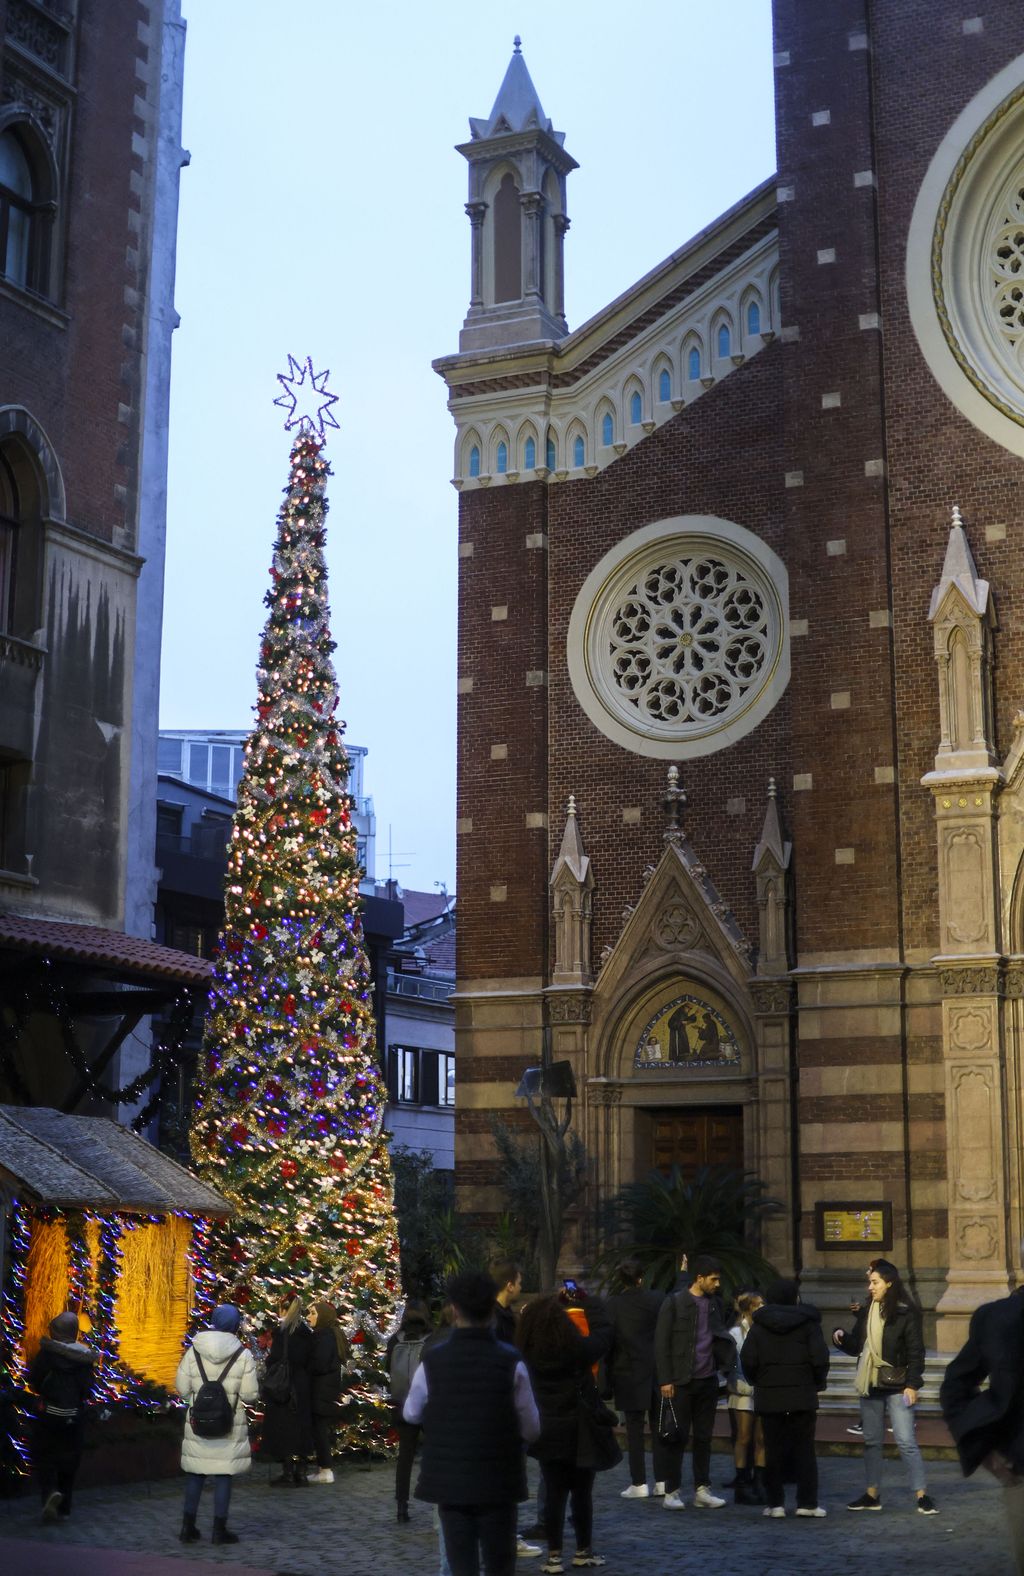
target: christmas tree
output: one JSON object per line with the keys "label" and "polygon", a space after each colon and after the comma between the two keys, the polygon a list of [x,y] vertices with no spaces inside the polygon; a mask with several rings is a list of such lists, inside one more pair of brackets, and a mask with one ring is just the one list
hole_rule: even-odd
{"label": "christmas tree", "polygon": [[396,1323],[399,1276],[391,1165],[381,1130],[386,1096],[377,1067],[369,969],[361,938],[358,860],[332,655],[324,548],[328,465],[322,453],[324,422],[335,426],[323,375],[290,359],[290,375],[281,378],[296,435],[274,551],[258,674],[257,723],[246,746],[226,876],[225,923],[218,948],[191,1139],[196,1168],[232,1203],[234,1214],[211,1240],[212,1269],[220,1282],[218,1295],[234,1297],[257,1322],[275,1313],[286,1292],[334,1300],[352,1352],[343,1405],[342,1445],[361,1448],[379,1441],[388,1429],[382,1402],[382,1345]]}

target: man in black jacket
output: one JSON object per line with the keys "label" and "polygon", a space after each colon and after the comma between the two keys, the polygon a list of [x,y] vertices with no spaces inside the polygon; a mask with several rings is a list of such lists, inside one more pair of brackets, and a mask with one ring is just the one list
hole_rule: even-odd
{"label": "man in black jacket", "polygon": [[726,1501],[710,1492],[710,1460],[711,1440],[718,1399],[718,1368],[730,1365],[735,1356],[733,1342],[725,1328],[719,1291],[722,1267],[712,1258],[701,1254],[691,1263],[691,1286],[666,1297],[659,1312],[655,1333],[656,1372],[661,1396],[672,1401],[678,1427],[678,1439],[665,1445],[665,1508],[672,1511],[686,1508],[680,1493],[683,1456],[692,1429],[693,1439],[694,1507],[719,1509]]}
{"label": "man in black jacket", "polygon": [[29,1385],[40,1396],[41,1410],[37,1420],[33,1453],[40,1484],[44,1520],[48,1522],[70,1515],[73,1486],[82,1455],[84,1409],[93,1387],[96,1352],[78,1341],[79,1323],[76,1313],[69,1311],[59,1314],[49,1325],[49,1337],[44,1337],[29,1369]]}
{"label": "man in black jacket", "polygon": [[606,1361],[607,1373],[615,1406],[625,1414],[631,1483],[621,1494],[626,1499],[649,1498],[644,1451],[644,1419],[648,1417],[651,1431],[655,1497],[665,1496],[665,1467],[658,1430],[658,1399],[655,1378],[654,1338],[658,1316],[665,1293],[642,1286],[642,1266],[637,1259],[627,1259],[618,1267],[624,1290],[608,1299],[607,1306],[613,1329],[612,1345]]}
{"label": "man in black jacket", "polygon": [[827,1514],[817,1503],[818,1477],[814,1438],[819,1391],[825,1389],[830,1361],[817,1308],[800,1304],[797,1285],[793,1280],[777,1279],[767,1287],[765,1304],[754,1313],[752,1325],[740,1352],[743,1373],[754,1388],[754,1411],[762,1420],[765,1439],[766,1463],[764,1477],[768,1500],[765,1516],[784,1518],[784,1469],[787,1456],[792,1460],[797,1480],[797,1516],[819,1518]]}
{"label": "man in black jacket", "polygon": [[1024,1572],[1024,1287],[1004,1298],[981,1306],[971,1317],[967,1342],[947,1368],[939,1395],[944,1418],[956,1442],[964,1475],[969,1476],[980,1466],[986,1467],[1004,1487],[1004,1500],[1017,1572]]}
{"label": "man in black jacket", "polygon": [[488,1576],[511,1576],[515,1569],[517,1503],[527,1497],[523,1443],[532,1442],[540,1433],[540,1421],[527,1371],[516,1350],[497,1340],[491,1325],[497,1287],[489,1276],[475,1272],[457,1276],[450,1282],[447,1295],[455,1314],[455,1330],[449,1340],[424,1352],[403,1409],[406,1422],[423,1424],[423,1455],[415,1497],[438,1505],[451,1576],[479,1576],[481,1556]]}

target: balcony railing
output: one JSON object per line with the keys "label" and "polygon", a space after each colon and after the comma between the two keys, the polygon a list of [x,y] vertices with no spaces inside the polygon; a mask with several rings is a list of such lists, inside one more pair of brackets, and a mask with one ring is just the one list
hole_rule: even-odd
{"label": "balcony railing", "polygon": [[402,974],[387,970],[387,992],[394,995],[441,1003],[447,1002],[454,989],[454,983],[421,976]]}

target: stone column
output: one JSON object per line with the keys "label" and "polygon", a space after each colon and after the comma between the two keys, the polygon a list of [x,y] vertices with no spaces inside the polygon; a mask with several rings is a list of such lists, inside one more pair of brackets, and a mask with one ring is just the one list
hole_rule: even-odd
{"label": "stone column", "polygon": [[538,300],[542,294],[541,270],[542,246],[543,198],[538,191],[520,193],[520,203],[523,215],[522,232],[522,262],[523,298],[529,300]]}
{"label": "stone column", "polygon": [[554,284],[554,299],[550,306],[552,313],[563,328],[567,328],[564,307],[564,236],[570,226],[570,219],[562,213],[552,215],[555,240],[555,252],[553,272]]}
{"label": "stone column", "polygon": [[483,222],[489,204],[482,201],[475,201],[466,203],[465,209],[471,224],[471,308],[483,306]]}
{"label": "stone column", "polygon": [[754,980],[749,983],[755,1011],[755,1066],[757,1082],[757,1152],[753,1163],[769,1194],[785,1206],[782,1212],[765,1220],[762,1230],[762,1253],[786,1275],[796,1267],[793,1228],[794,1207],[791,1158],[793,1141],[792,1123],[790,1039],[793,1003],[793,988],[788,980]]}

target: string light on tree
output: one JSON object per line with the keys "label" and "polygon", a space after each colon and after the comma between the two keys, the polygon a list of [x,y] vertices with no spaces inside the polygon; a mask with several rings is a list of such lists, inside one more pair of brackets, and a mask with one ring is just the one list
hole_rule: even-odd
{"label": "string light on tree", "polygon": [[293,1287],[314,1298],[333,1295],[352,1347],[342,1443],[360,1447],[379,1442],[387,1431],[381,1362],[383,1342],[395,1326],[400,1283],[390,1161],[381,1131],[386,1096],[378,1073],[370,976],[361,933],[358,861],[331,639],[324,551],[328,465],[322,453],[324,428],[337,426],[324,374],[290,356],[279,399],[293,437],[288,484],[278,519],[257,676],[256,726],[247,741],[226,875],[225,922],[216,960],[191,1143],[196,1168],[232,1203],[235,1213],[227,1226],[214,1228],[211,1249],[225,1289],[254,1316],[273,1314],[283,1293]]}

